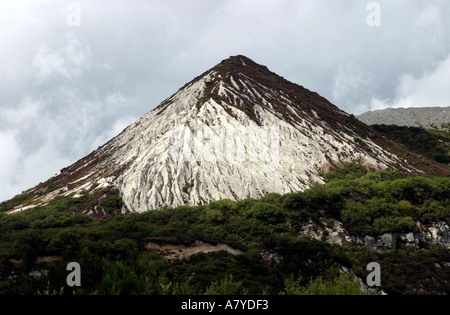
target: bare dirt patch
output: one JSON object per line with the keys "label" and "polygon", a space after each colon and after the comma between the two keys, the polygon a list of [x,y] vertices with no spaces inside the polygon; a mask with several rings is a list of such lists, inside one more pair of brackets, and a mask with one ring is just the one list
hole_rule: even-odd
{"label": "bare dirt patch", "polygon": [[170,260],[181,260],[186,259],[190,256],[201,252],[205,253],[217,251],[224,250],[234,255],[238,255],[242,252],[227,245],[222,243],[212,244],[197,240],[190,245],[178,244],[159,244],[154,242],[150,242],[145,245],[145,249],[156,251],[158,252]]}

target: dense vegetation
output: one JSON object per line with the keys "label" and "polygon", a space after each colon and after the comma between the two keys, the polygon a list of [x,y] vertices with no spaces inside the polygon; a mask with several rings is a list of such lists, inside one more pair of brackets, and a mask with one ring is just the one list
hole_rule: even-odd
{"label": "dense vegetation", "polygon": [[373,128],[380,132],[386,137],[423,156],[427,157],[440,163],[446,164],[450,164],[450,132],[443,130],[427,130],[423,128],[415,127],[410,127],[390,125],[372,125]]}
{"label": "dense vegetation", "polygon": [[[0,294],[363,294],[354,275],[364,280],[368,273],[365,268],[370,261],[380,262],[382,270],[382,290],[392,294],[409,294],[450,293],[450,268],[441,262],[450,262],[450,251],[432,244],[419,249],[405,248],[379,253],[371,253],[351,244],[331,245],[323,241],[298,236],[302,224],[310,220],[318,223],[339,220],[349,232],[355,235],[377,235],[387,232],[407,232],[416,230],[415,220],[426,223],[442,220],[450,224],[450,178],[406,177],[398,172],[382,172],[368,173],[360,164],[325,174],[327,185],[317,185],[307,191],[283,195],[270,194],[258,200],[248,199],[240,201],[222,200],[205,206],[187,207],[127,215],[120,214],[121,201],[118,195],[110,192],[102,202],[112,217],[107,219],[97,219],[73,212],[97,198],[87,193],[77,198],[58,197],[46,205],[14,215],[0,214]],[[195,254],[184,260],[169,260],[163,254],[147,248],[149,241],[164,244],[189,244],[199,239],[210,244],[225,243],[242,252],[236,255],[223,251]],[[82,270],[82,287],[66,287],[66,264],[72,261],[80,262]],[[339,272],[345,266],[351,273]]]}

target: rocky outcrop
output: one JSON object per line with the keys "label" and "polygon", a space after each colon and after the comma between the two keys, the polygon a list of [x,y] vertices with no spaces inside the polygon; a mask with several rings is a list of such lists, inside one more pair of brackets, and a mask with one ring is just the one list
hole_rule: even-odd
{"label": "rocky outcrop", "polygon": [[411,246],[418,249],[430,243],[439,245],[450,250],[450,226],[443,221],[434,223],[428,225],[424,225],[418,222],[415,231],[407,233],[387,233],[377,236],[368,236],[362,237],[349,234],[343,227],[342,223],[336,220],[332,223],[322,220],[316,223],[311,221],[303,225],[299,234],[300,236],[309,237],[313,239],[322,240],[332,244],[344,245],[349,243],[363,246],[368,252],[378,252],[408,247]]}
{"label": "rocky outcrop", "polygon": [[276,253],[276,252],[265,249],[261,249],[263,250],[260,250],[260,253],[262,261],[268,266],[273,266],[277,265],[281,262],[282,258],[281,256]]}

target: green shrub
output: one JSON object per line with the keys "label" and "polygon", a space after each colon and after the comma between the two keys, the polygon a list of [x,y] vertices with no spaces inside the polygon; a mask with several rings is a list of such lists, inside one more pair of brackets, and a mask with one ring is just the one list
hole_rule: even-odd
{"label": "green shrub", "polygon": [[101,295],[132,295],[137,294],[142,291],[143,286],[136,275],[133,269],[126,265],[121,262],[113,262],[115,263],[104,262],[103,277],[99,285],[99,289],[94,293]]}
{"label": "green shrub", "polygon": [[304,198],[302,193],[288,193],[283,196],[282,201],[283,199],[282,204],[283,208],[293,210],[300,210],[305,208],[306,204],[305,198]]}
{"label": "green shrub", "polygon": [[285,291],[281,294],[292,295],[366,295],[366,293],[360,289],[360,283],[354,275],[350,274],[340,274],[339,276],[331,280],[326,280],[320,276],[312,280],[305,286],[301,286],[301,278],[294,280],[292,277],[285,280]]}
{"label": "green shrub", "polygon": [[329,219],[328,219],[326,224],[328,228],[332,229],[334,227],[335,221],[335,220],[331,218]]}
{"label": "green shrub", "polygon": [[243,286],[242,282],[236,281],[234,280],[232,275],[229,275],[223,279],[219,282],[214,282],[206,289],[205,294],[206,295],[246,295],[247,291]]}
{"label": "green shrub", "polygon": [[123,203],[121,196],[117,193],[109,193],[105,199],[101,200],[100,205],[104,208],[107,213],[113,213],[121,210]]}
{"label": "green shrub", "polygon": [[284,222],[284,217],[279,207],[278,206],[263,202],[258,202],[253,205],[248,215],[266,224],[275,224]]}
{"label": "green shrub", "polygon": [[338,179],[351,179],[360,178],[367,174],[367,169],[366,171],[365,167],[360,164],[354,164],[348,163],[343,167],[335,170],[329,171],[330,172],[324,174],[324,178],[326,182],[327,182]]}

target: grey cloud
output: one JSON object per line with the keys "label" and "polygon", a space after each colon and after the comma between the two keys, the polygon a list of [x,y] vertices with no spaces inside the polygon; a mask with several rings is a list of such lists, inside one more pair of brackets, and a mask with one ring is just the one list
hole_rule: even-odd
{"label": "grey cloud", "polygon": [[320,93],[345,111],[356,114],[372,109],[410,104],[425,106],[448,105],[449,96],[444,83],[450,72],[448,61],[450,50],[450,2],[441,0],[381,1],[381,27],[369,27],[366,23],[368,1],[346,0],[293,1],[287,0],[227,0],[221,1],[199,0],[97,0],[80,0],[81,16],[79,27],[69,27],[66,22],[68,1],[53,0],[25,1],[2,1],[0,5],[0,105],[0,144],[4,150],[0,159],[0,199],[5,199],[46,179],[62,168],[82,157],[122,130],[129,123],[154,107],[189,80],[231,55],[244,54],[288,79]]}

